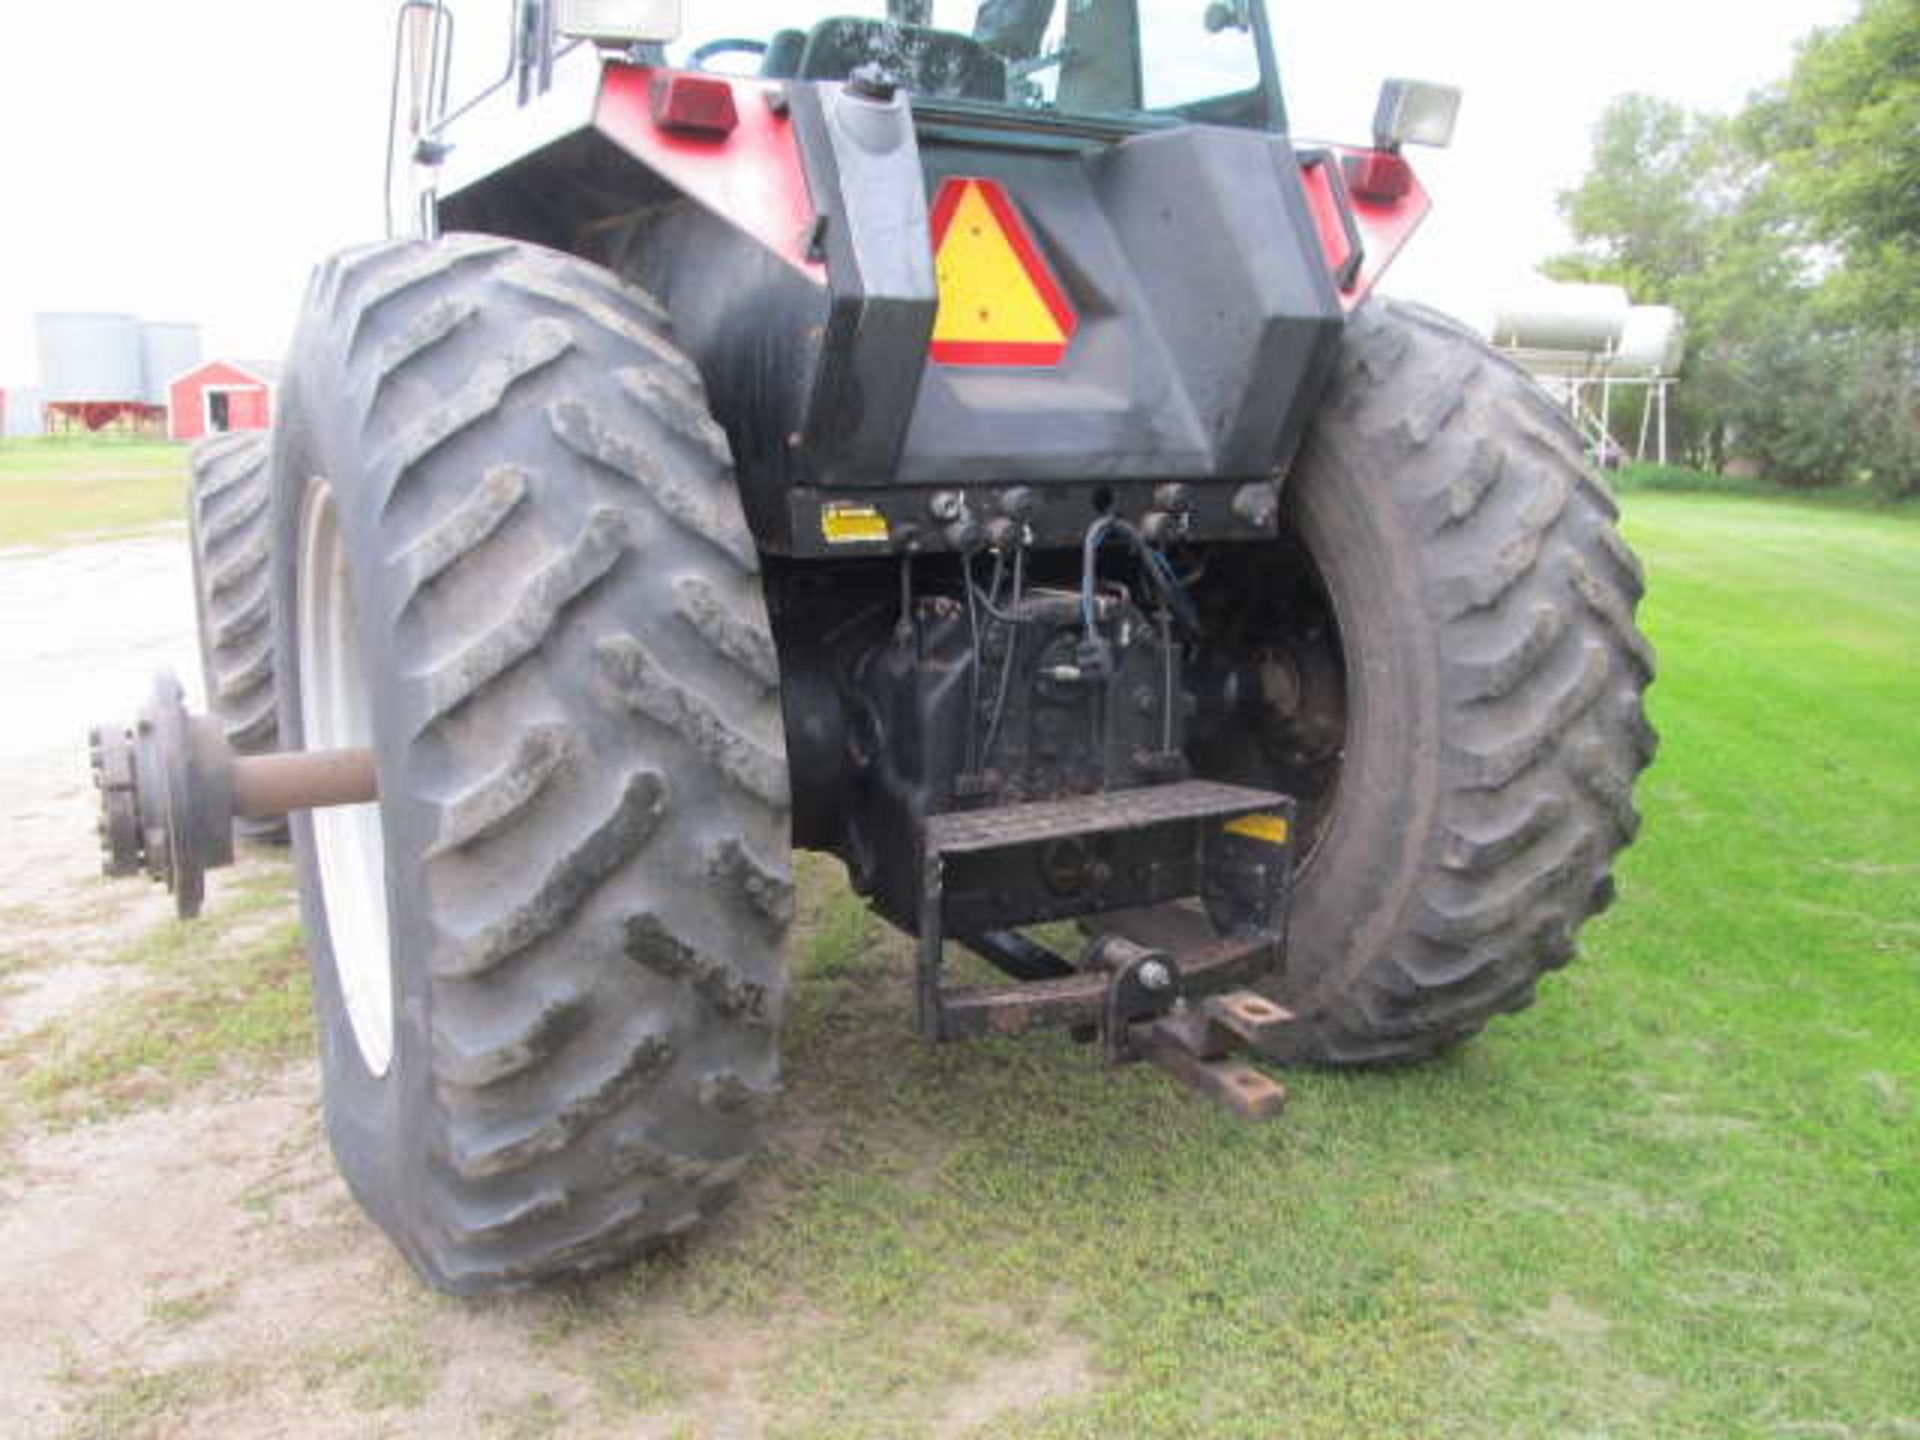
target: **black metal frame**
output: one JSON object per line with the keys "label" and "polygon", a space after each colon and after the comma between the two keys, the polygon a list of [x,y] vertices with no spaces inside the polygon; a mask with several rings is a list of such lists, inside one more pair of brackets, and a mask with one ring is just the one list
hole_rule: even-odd
{"label": "black metal frame", "polygon": [[[1038,803],[930,816],[922,831],[922,882],[916,956],[916,1029],[926,1039],[939,1042],[1047,1028],[1094,1029],[1104,1036],[1110,1058],[1128,1058],[1126,1038],[1132,1025],[1168,1014],[1177,1002],[1256,983],[1275,974],[1284,962],[1286,919],[1291,886],[1293,801],[1283,795],[1204,781],[1189,781]],[[1119,832],[1156,835],[1166,857],[1138,899],[1144,902],[1195,896],[1221,934],[1185,952],[1150,952],[1169,972],[1167,984],[1142,988],[1134,984],[1142,958],[1114,967],[1108,937],[1097,938],[1076,964],[1015,931],[996,930],[960,937],[961,943],[1024,982],[1009,988],[948,988],[943,977],[949,914],[949,867],[964,863],[1033,862],[1032,852],[1049,845]],[[1045,917],[1013,911],[1002,918],[1010,927]]]}

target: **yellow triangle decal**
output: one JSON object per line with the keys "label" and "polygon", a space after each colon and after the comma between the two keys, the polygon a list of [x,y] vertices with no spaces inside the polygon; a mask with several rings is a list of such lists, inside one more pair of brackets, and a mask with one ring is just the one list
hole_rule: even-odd
{"label": "yellow triangle decal", "polygon": [[933,333],[933,358],[944,363],[984,365],[1054,365],[1063,357],[1076,327],[1076,316],[1004,191],[991,180],[957,177],[947,180],[934,206],[935,262],[940,300]]}

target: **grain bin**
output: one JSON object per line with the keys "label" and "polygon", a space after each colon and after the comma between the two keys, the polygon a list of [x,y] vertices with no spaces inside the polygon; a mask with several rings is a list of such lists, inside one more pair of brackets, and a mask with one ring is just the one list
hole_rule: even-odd
{"label": "grain bin", "polygon": [[201,358],[201,340],[199,326],[190,323],[170,322],[146,322],[140,326],[144,385],[143,398],[146,404],[163,406],[168,403],[168,387],[173,380],[198,365]]}
{"label": "grain bin", "polygon": [[143,404],[146,393],[141,326],[133,315],[106,313],[45,313],[36,316],[42,396],[48,404],[111,403]]}
{"label": "grain bin", "polygon": [[3,423],[0,427],[6,438],[23,438],[44,434],[42,394],[36,387],[9,388]]}

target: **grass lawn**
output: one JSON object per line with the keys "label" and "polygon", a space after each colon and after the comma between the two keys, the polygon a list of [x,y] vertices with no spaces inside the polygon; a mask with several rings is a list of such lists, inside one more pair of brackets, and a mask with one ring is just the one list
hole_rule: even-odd
{"label": "grass lawn", "polygon": [[1632,500],[1627,524],[1653,575],[1645,617],[1662,655],[1654,709],[1665,747],[1642,792],[1647,827],[1622,869],[1619,907],[1587,932],[1583,961],[1544,986],[1541,1003],[1438,1065],[1399,1074],[1296,1076],[1287,1117],[1262,1129],[1222,1119],[1145,1070],[1110,1079],[1064,1040],[930,1051],[906,1039],[905,952],[816,870],[791,1055],[791,1118],[773,1161],[778,1208],[728,1223],[718,1238],[586,1293],[582,1321],[650,1401],[724,1382],[692,1373],[656,1328],[674,1310],[765,1317],[765,1344],[731,1359],[757,1374],[778,1434],[898,1436],[932,1429],[954,1384],[1027,1386],[1049,1366],[1086,1367],[1084,1389],[985,1429],[1018,1436],[1920,1435],[1920,522],[1798,504],[1652,494]]}
{"label": "grass lawn", "polygon": [[180,444],[138,440],[49,438],[0,441],[0,547],[38,546],[144,528],[184,518],[188,447]]}

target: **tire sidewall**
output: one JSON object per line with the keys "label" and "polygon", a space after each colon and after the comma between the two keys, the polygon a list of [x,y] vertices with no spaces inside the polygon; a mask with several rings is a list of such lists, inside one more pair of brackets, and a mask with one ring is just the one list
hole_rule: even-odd
{"label": "tire sidewall", "polygon": [[[426,1112],[431,1082],[431,992],[423,957],[431,953],[431,930],[403,877],[417,875],[431,818],[409,811],[404,773],[409,743],[393,683],[374,684],[370,702],[383,794],[381,801],[392,983],[393,1050],[385,1075],[374,1075],[366,1065],[347,1010],[327,919],[310,812],[291,816],[294,856],[312,976],[327,1133],[344,1177],[358,1200],[396,1239],[416,1232],[403,1208],[416,1190],[424,1138],[417,1120]],[[392,643],[391,603],[383,585],[374,468],[355,445],[364,397],[349,391],[349,371],[325,330],[307,325],[295,338],[273,449],[274,626],[279,656],[277,697],[283,740],[288,749],[305,749],[298,614],[298,574],[303,508],[310,479],[323,476],[332,485],[347,571],[347,590],[360,623],[360,642],[368,675],[392,677],[402,673]]]}
{"label": "tire sidewall", "polygon": [[1289,924],[1289,965],[1281,993],[1297,1012],[1310,1014],[1391,943],[1416,888],[1435,819],[1441,767],[1440,660],[1433,627],[1409,622],[1423,613],[1421,566],[1411,527],[1397,513],[1382,449],[1329,406],[1301,459],[1289,491],[1294,526],[1325,584],[1346,662],[1347,729],[1338,786],[1328,823],[1296,878]]}

